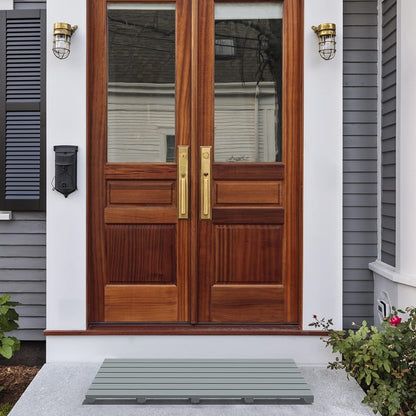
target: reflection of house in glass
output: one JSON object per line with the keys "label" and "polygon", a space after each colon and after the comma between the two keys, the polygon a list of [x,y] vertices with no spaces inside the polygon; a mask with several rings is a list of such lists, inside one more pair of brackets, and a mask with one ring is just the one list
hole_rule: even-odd
{"label": "reflection of house in glass", "polygon": [[276,160],[276,103],[274,82],[264,82],[257,84],[253,82],[243,84],[239,83],[223,83],[215,85],[215,161],[220,162],[232,161],[237,162],[272,162]]}
{"label": "reflection of house in glass", "polygon": [[[173,162],[175,126],[175,87],[174,83],[175,69],[175,11],[171,10],[109,10],[109,76],[108,99],[108,162]],[[279,122],[281,105],[281,19],[257,19],[253,20],[216,20],[215,99],[215,162],[269,162],[281,160],[281,126]]]}

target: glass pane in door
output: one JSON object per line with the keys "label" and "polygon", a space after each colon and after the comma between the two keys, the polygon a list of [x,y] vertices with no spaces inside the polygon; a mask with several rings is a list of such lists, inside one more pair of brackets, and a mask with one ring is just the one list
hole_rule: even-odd
{"label": "glass pane in door", "polygon": [[175,162],[175,5],[171,3],[108,3],[108,26],[108,125],[107,160],[111,162]]}
{"label": "glass pane in door", "polygon": [[216,3],[215,8],[215,130],[214,161],[219,162],[280,162],[282,158],[282,9],[282,3]]}

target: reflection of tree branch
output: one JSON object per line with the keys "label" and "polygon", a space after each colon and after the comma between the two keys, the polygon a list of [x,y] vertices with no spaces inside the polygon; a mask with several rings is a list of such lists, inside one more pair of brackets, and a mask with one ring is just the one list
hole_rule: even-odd
{"label": "reflection of tree branch", "polygon": [[[275,85],[277,110],[276,119],[276,135],[277,147],[279,154],[276,155],[276,161],[281,161],[282,137],[282,132],[281,128],[282,118],[282,64],[282,19],[271,19],[261,20],[240,20],[232,21],[247,27],[246,34],[251,29],[257,32],[258,49],[258,57],[259,57],[257,70],[255,75],[258,84],[264,80],[267,69],[269,70]],[[244,41],[255,39],[245,36]],[[244,68],[244,54],[242,65]],[[215,21],[225,23],[228,21]],[[236,39],[241,37],[233,36]]]}
{"label": "reflection of tree branch", "polygon": [[[139,35],[146,29],[152,29],[156,32],[164,35],[165,36],[170,36],[175,33],[175,29],[165,30],[157,26],[156,19],[157,15],[153,15],[154,20],[153,20],[152,24],[145,24],[133,23],[126,20],[117,19],[108,15],[108,20],[112,22],[121,24],[123,29],[141,29],[141,32],[136,33]],[[172,24],[173,28],[175,27],[174,20],[173,18]]]}
{"label": "reflection of tree branch", "polygon": [[[117,34],[118,35],[124,38],[131,39],[132,37],[130,33],[125,33],[114,28],[110,28],[107,30],[111,33]],[[146,36],[142,34],[140,34],[136,36],[136,38],[152,40],[159,39],[151,36]],[[170,43],[174,44],[175,42],[174,38],[172,36],[172,39],[166,38],[168,39],[163,39],[163,42],[166,43]],[[160,40],[162,40],[161,37]]]}
{"label": "reflection of tree branch", "polygon": [[141,45],[122,43],[112,42],[111,45],[118,46],[122,46],[127,47],[133,49],[139,49],[144,50],[161,52],[166,54],[170,54],[173,52],[171,51],[159,49],[153,47],[139,46]]}

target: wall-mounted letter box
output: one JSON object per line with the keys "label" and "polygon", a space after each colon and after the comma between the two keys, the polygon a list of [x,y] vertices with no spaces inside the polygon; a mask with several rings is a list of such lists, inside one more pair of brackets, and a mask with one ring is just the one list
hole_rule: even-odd
{"label": "wall-mounted letter box", "polygon": [[55,156],[55,189],[66,197],[77,189],[77,158],[78,146],[68,145],[58,145],[54,146]]}

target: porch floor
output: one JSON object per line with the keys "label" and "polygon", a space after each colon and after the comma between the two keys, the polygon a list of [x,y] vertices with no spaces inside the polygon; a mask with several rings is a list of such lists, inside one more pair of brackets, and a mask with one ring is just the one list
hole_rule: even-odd
{"label": "porch floor", "polygon": [[100,366],[100,363],[49,363],[44,365],[9,415],[14,416],[25,416],[29,415],[44,416],[82,416],[86,415],[103,416],[141,416],[263,416],[317,415],[346,416],[374,415],[371,409],[361,403],[364,394],[360,388],[354,380],[347,380],[345,372],[331,370],[321,367],[300,367],[302,372],[314,395],[314,403],[310,405],[250,405],[245,404],[227,405],[88,405],[82,404],[86,393]]}

